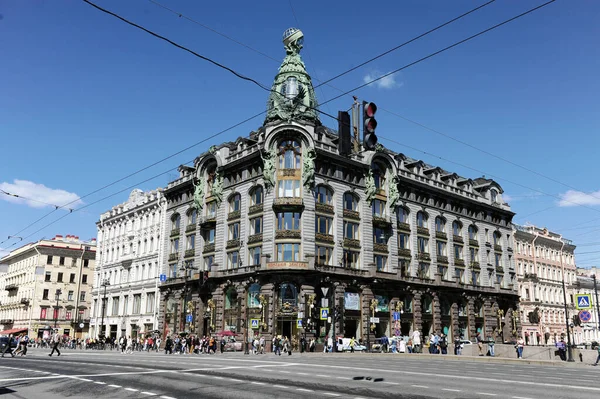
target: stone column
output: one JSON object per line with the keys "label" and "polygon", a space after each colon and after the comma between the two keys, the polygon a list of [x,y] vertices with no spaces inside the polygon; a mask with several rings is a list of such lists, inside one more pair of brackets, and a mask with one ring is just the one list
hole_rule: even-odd
{"label": "stone column", "polygon": [[474,310],[475,304],[475,298],[472,296],[468,296],[467,309],[468,319],[469,333],[469,337],[472,342],[477,333],[476,328],[475,314]]}
{"label": "stone column", "polygon": [[455,336],[459,335],[459,321],[458,308],[458,304],[455,300],[451,306],[451,324],[452,336],[447,337],[449,344],[453,342]]}
{"label": "stone column", "polygon": [[422,292],[418,290],[412,290],[413,300],[413,330],[419,330],[423,336],[423,331],[421,331],[422,325],[422,308],[421,304],[422,296]]}
{"label": "stone column", "polygon": [[438,292],[431,292],[432,298],[432,304],[433,330],[437,333],[441,333],[442,326],[441,319],[441,306]]}
{"label": "stone column", "polygon": [[490,298],[485,298],[483,303],[484,311],[484,335],[485,333],[484,339],[493,334],[494,321],[492,321],[494,318],[492,314],[493,310],[492,305]]}
{"label": "stone column", "polygon": [[[369,286],[362,286],[361,304],[362,310],[361,314],[363,339],[363,343],[367,347],[367,342],[371,345],[374,341],[375,337],[371,334],[370,325],[370,318],[372,314],[370,308],[371,300],[375,298],[372,291]],[[366,350],[370,350],[369,346]]]}

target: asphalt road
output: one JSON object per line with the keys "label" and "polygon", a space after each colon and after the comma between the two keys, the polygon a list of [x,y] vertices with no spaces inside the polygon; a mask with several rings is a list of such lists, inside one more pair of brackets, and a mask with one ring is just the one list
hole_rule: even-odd
{"label": "asphalt road", "polygon": [[81,351],[63,350],[61,357],[48,357],[49,350],[32,349],[26,357],[0,359],[0,394],[5,398],[152,398],[170,399],[197,398],[403,398],[509,398],[514,399],[599,398],[600,387],[597,383],[600,372],[600,368],[587,365],[539,365],[515,361],[447,356],[434,356],[379,354],[330,354],[316,353],[275,356],[274,354],[250,355],[231,353],[212,355],[166,355],[162,353],[137,352],[130,355],[107,351]]}

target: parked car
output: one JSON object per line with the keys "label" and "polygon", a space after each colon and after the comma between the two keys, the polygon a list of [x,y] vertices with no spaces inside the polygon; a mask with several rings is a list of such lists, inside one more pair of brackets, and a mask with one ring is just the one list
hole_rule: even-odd
{"label": "parked car", "polygon": [[469,340],[460,340],[460,343],[463,345],[470,345],[473,343]]}
{"label": "parked car", "polygon": [[228,352],[233,351],[242,351],[243,349],[243,345],[242,341],[236,341],[235,338],[231,337],[227,342],[225,345],[224,350]]}
{"label": "parked car", "polygon": [[[350,338],[345,338],[339,337],[338,340],[337,344],[337,348],[338,352],[342,352],[351,351],[350,344]],[[359,345],[357,341],[355,341],[354,350],[357,351],[366,351],[366,347],[362,345]]]}

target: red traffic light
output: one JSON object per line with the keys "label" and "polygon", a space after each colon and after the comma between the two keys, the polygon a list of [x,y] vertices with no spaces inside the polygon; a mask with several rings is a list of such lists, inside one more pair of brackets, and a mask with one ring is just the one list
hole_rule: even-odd
{"label": "red traffic light", "polygon": [[369,102],[365,102],[363,103],[364,111],[364,115],[369,118],[375,117],[374,116],[377,111],[377,107],[375,103]]}
{"label": "red traffic light", "polygon": [[364,129],[369,133],[373,133],[375,130],[377,126],[377,121],[373,118],[366,118],[364,122]]}

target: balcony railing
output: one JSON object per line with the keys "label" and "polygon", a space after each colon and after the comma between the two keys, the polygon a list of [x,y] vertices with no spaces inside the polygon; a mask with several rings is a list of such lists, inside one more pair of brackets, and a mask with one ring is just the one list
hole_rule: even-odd
{"label": "balcony railing", "polygon": [[211,244],[205,244],[203,249],[203,253],[215,252],[215,244],[213,243],[209,243]]}
{"label": "balcony railing", "polygon": [[480,270],[481,266],[480,268],[480,263],[478,262],[471,262],[470,265],[471,269],[476,270]]}
{"label": "balcony railing", "polygon": [[462,236],[458,235],[453,235],[453,241],[456,243],[463,243],[464,241]]}
{"label": "balcony railing", "polygon": [[263,204],[257,204],[249,207],[248,214],[253,214],[261,212],[263,212],[264,207]]}
{"label": "balcony railing", "polygon": [[241,213],[238,209],[238,211],[233,211],[228,213],[227,221],[228,220],[240,219]]}
{"label": "balcony railing", "polygon": [[264,241],[263,240],[263,234],[261,233],[257,233],[259,234],[254,234],[249,236],[248,239],[248,244],[251,244]]}
{"label": "balcony railing", "polygon": [[425,227],[417,227],[417,233],[420,235],[424,235],[429,236],[429,229]]}
{"label": "balcony railing", "polygon": [[315,240],[318,241],[332,243],[334,243],[334,239],[333,235],[329,234],[320,233],[316,233],[315,236]]}
{"label": "balcony railing", "polygon": [[409,232],[411,231],[410,224],[403,222],[397,222],[397,229],[400,230]]}
{"label": "balcony railing", "polygon": [[448,264],[448,257],[443,255],[437,255],[437,262],[439,263]]}
{"label": "balcony railing", "polygon": [[5,290],[8,291],[18,290],[18,285],[13,283],[14,284],[9,284],[5,286]]}
{"label": "balcony railing", "polygon": [[391,227],[392,223],[390,220],[384,217],[380,216],[373,216],[373,217],[372,221],[374,225],[377,225],[383,227]]}
{"label": "balcony railing", "polygon": [[360,240],[356,239],[346,238],[344,238],[343,245],[346,247],[361,248],[361,245]]}
{"label": "balcony railing", "polygon": [[273,207],[302,207],[303,205],[303,199],[299,197],[282,197],[280,198],[275,198],[275,199],[273,203]]}
{"label": "balcony railing", "polygon": [[503,249],[501,245],[499,245],[495,244],[494,247],[494,251],[498,252],[502,252]]}
{"label": "balcony railing", "polygon": [[190,249],[186,250],[184,256],[187,258],[195,256],[195,249],[191,248],[193,249]]}
{"label": "balcony railing", "polygon": [[301,231],[299,230],[277,230],[275,234],[275,238],[278,239],[300,239],[301,237]]}
{"label": "balcony railing", "polygon": [[430,261],[431,259],[430,255],[429,253],[421,252],[417,254],[417,259],[423,261]]}
{"label": "balcony railing", "polygon": [[373,246],[373,250],[376,252],[381,252],[388,253],[388,246],[387,244],[379,243],[374,243]]}
{"label": "balcony railing", "polygon": [[328,204],[321,203],[317,202],[316,204],[315,202],[315,210],[318,212],[330,214],[334,214],[334,208],[332,205]]}
{"label": "balcony railing", "polygon": [[347,209],[344,209],[343,212],[343,217],[346,218],[357,220],[360,220],[360,213],[356,211]]}
{"label": "balcony railing", "polygon": [[479,245],[479,244],[478,240],[474,239],[469,239],[469,245],[471,246],[478,247]]}
{"label": "balcony railing", "polygon": [[398,256],[400,257],[407,258],[411,258],[411,250],[409,249],[404,248],[400,248],[399,250],[398,248]]}
{"label": "balcony railing", "polygon": [[176,228],[171,230],[170,237],[179,236],[180,234],[180,229],[178,228]]}
{"label": "balcony railing", "polygon": [[171,261],[177,260],[179,258],[179,254],[177,253],[173,253],[169,254],[168,260]]}
{"label": "balcony railing", "polygon": [[447,234],[444,232],[440,231],[436,231],[436,238],[441,239],[447,240]]}
{"label": "balcony railing", "polygon": [[465,264],[464,260],[463,259],[455,258],[454,263],[457,266],[464,266]]}
{"label": "balcony railing", "polygon": [[230,239],[232,240],[228,240],[226,246],[227,249],[238,247],[240,246],[240,240],[238,239]]}

